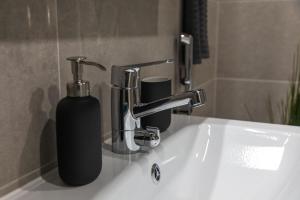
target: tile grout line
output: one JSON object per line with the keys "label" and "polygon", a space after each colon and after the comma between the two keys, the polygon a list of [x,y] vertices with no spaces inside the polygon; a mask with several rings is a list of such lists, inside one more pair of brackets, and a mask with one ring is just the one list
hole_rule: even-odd
{"label": "tile grout line", "polygon": [[242,78],[226,77],[217,77],[217,80],[226,81],[235,81],[248,82],[269,83],[275,83],[288,84],[291,82],[287,80],[275,80],[265,79],[267,80],[259,79],[252,79]]}
{"label": "tile grout line", "polygon": [[218,73],[217,75],[219,65],[218,65],[219,47],[219,36],[220,14],[220,2],[218,1],[216,1],[216,26],[215,43],[215,72],[214,77],[215,81],[214,94],[213,111],[213,116],[216,116],[217,108],[217,87],[218,83],[217,79],[218,77]]}
{"label": "tile grout line", "polygon": [[[0,187],[0,199],[8,195],[12,192],[13,192],[18,189],[28,184],[36,179],[36,178],[41,177],[41,174],[40,174],[43,169],[51,168],[57,164],[56,161],[54,161],[37,168],[23,175],[22,176],[15,179]],[[1,196],[1,191],[4,191],[10,188],[10,187],[14,187],[16,184],[17,186],[16,188],[12,190],[7,193],[6,193]],[[30,180],[25,182],[28,182],[26,183],[25,183],[21,186],[18,185],[19,182],[23,180],[27,180],[25,179],[30,178]]]}
{"label": "tile grout line", "polygon": [[225,0],[226,1],[224,1],[220,0],[216,2],[219,2],[221,4],[236,3],[276,3],[291,2],[299,2],[296,0],[258,0],[254,1],[250,0],[227,0],[229,1]]}
{"label": "tile grout line", "polygon": [[56,8],[56,38],[57,54],[57,62],[58,78],[58,82],[59,94],[59,98],[61,98],[62,91],[61,90],[61,77],[60,68],[61,70],[60,61],[60,56],[59,39],[59,32],[58,27],[59,29],[58,22],[58,7],[57,0],[55,0]]}
{"label": "tile grout line", "polygon": [[199,88],[204,87],[214,82],[214,81],[218,81],[217,80],[216,78],[211,78],[213,79],[210,79],[194,87],[195,88]]}

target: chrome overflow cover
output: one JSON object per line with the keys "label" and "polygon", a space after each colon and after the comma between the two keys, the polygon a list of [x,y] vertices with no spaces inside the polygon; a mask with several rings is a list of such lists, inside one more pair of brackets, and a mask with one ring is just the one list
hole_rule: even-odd
{"label": "chrome overflow cover", "polygon": [[161,172],[159,167],[158,164],[154,163],[152,166],[151,171],[151,175],[152,179],[154,182],[154,183],[158,184],[161,178]]}

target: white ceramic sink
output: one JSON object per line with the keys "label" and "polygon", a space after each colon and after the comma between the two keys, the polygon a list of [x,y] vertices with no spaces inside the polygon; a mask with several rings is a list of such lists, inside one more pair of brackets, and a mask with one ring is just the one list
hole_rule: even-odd
{"label": "white ceramic sink", "polygon": [[[86,186],[73,188],[62,186],[55,169],[44,178],[37,179],[24,187],[6,196],[1,200],[11,199],[34,200],[144,200],[166,200],[170,199],[175,200],[300,200],[300,128],[295,127],[209,118],[192,117],[173,115],[172,124],[168,131],[162,134],[163,138],[160,146],[147,153],[140,153],[128,156],[114,154],[105,149],[103,155],[103,171],[96,181]],[[161,179],[159,183],[154,183],[151,176],[151,167],[155,162],[159,165],[161,173]]]}

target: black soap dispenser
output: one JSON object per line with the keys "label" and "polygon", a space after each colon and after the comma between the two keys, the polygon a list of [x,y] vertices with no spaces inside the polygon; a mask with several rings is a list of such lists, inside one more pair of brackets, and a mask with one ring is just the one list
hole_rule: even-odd
{"label": "black soap dispenser", "polygon": [[73,78],[73,82],[67,84],[67,97],[63,98],[57,105],[56,118],[57,146],[57,154],[59,175],[64,182],[68,185],[75,186],[79,186],[87,184],[95,180],[101,172],[102,164],[100,117],[100,104],[97,98],[91,96],[90,94],[89,81],[82,81],[83,65],[92,65],[97,67],[102,70],[107,70],[103,66],[97,63],[86,61],[86,57],[79,56],[67,58],[71,63]]}

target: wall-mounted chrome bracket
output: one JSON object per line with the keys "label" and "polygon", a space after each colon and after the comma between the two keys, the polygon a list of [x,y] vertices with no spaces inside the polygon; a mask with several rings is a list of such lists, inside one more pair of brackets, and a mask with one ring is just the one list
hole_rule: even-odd
{"label": "wall-mounted chrome bracket", "polygon": [[182,64],[180,64],[180,78],[181,82],[185,87],[185,91],[189,91],[192,90],[192,74],[193,56],[193,36],[188,34],[183,33],[179,35],[180,47],[184,46],[182,55],[184,58],[184,63]]}
{"label": "wall-mounted chrome bracket", "polygon": [[[180,59],[179,66],[179,72],[180,82],[185,88],[185,92],[193,90],[192,89],[192,76],[193,56],[193,36],[189,34],[183,33],[182,32],[179,36],[179,61]],[[191,108],[176,108],[178,109],[173,109],[173,112],[177,114],[184,114],[189,115],[193,112]]]}

